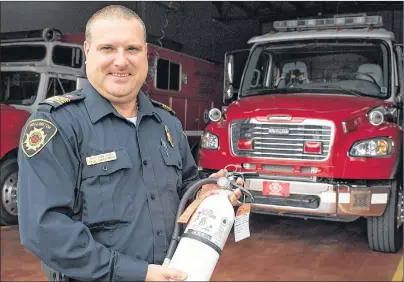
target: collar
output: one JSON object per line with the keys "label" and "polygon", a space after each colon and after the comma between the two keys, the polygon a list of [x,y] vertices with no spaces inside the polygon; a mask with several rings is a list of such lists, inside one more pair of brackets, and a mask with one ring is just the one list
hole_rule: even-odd
{"label": "collar", "polygon": [[[123,118],[115,109],[108,100],[103,97],[90,83],[84,87],[83,91],[87,97],[84,102],[90,117],[92,123],[94,124],[98,121],[105,116],[109,114],[113,114],[118,117]],[[145,94],[141,91],[139,91],[138,98],[137,96],[138,102],[137,118],[139,123],[142,116],[154,116],[161,124],[162,120],[155,110],[155,108],[151,102]]]}
{"label": "collar", "polygon": [[148,97],[141,91],[139,91],[138,98],[138,109],[137,114],[139,121],[144,116],[153,116],[161,123],[162,123],[162,119],[161,118],[158,114],[155,107],[154,106]]}

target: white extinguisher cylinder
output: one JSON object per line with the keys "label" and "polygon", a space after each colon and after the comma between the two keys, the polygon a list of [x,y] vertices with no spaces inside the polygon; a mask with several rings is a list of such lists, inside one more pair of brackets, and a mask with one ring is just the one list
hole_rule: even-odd
{"label": "white extinguisher cylinder", "polygon": [[212,275],[219,258],[226,242],[229,234],[234,223],[235,217],[234,209],[228,197],[232,192],[222,189],[219,193],[209,196],[201,202],[190,219],[170,262],[168,267],[177,269],[185,272],[189,275],[186,281],[209,281]]}

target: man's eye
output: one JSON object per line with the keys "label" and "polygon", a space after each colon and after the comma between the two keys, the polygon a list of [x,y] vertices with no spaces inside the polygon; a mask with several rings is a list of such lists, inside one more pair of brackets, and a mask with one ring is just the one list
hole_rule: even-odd
{"label": "man's eye", "polygon": [[135,47],[129,47],[128,50],[131,51],[135,51],[139,50],[139,48]]}
{"label": "man's eye", "polygon": [[112,47],[108,46],[105,46],[101,47],[101,50],[112,50]]}

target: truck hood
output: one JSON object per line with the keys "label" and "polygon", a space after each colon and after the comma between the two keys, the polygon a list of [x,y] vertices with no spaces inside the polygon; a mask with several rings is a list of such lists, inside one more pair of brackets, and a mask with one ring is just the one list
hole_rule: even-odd
{"label": "truck hood", "polygon": [[306,93],[300,94],[276,94],[253,96],[240,99],[229,105],[226,116],[231,119],[244,118],[250,118],[256,116],[266,116],[270,114],[283,115],[289,115],[293,117],[304,118],[318,118],[334,120],[344,119],[348,117],[352,117],[366,112],[374,107],[387,103],[375,98],[340,95]]}
{"label": "truck hood", "polygon": [[10,105],[8,105],[0,104],[0,122],[1,130],[2,134],[16,134],[16,131],[19,135],[19,132],[22,128],[27,119],[29,118],[30,114],[29,112],[24,110],[18,109]]}
{"label": "truck hood", "polygon": [[0,104],[0,113],[14,111],[22,111],[10,105],[2,104]]}

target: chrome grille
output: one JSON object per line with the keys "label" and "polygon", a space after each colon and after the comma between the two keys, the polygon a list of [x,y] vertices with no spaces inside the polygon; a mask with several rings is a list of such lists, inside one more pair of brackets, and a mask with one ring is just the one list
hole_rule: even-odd
{"label": "chrome grille", "polygon": [[[332,146],[333,128],[332,123],[324,120],[306,120],[302,123],[297,124],[295,123],[259,123],[249,119],[234,120],[231,125],[231,144],[233,155],[240,156],[262,158],[290,159],[295,160],[324,160],[328,158]],[[322,145],[322,154],[314,154],[304,153],[304,143],[307,141],[319,141]],[[253,141],[253,151],[239,150],[237,144],[240,139],[248,139]]]}

